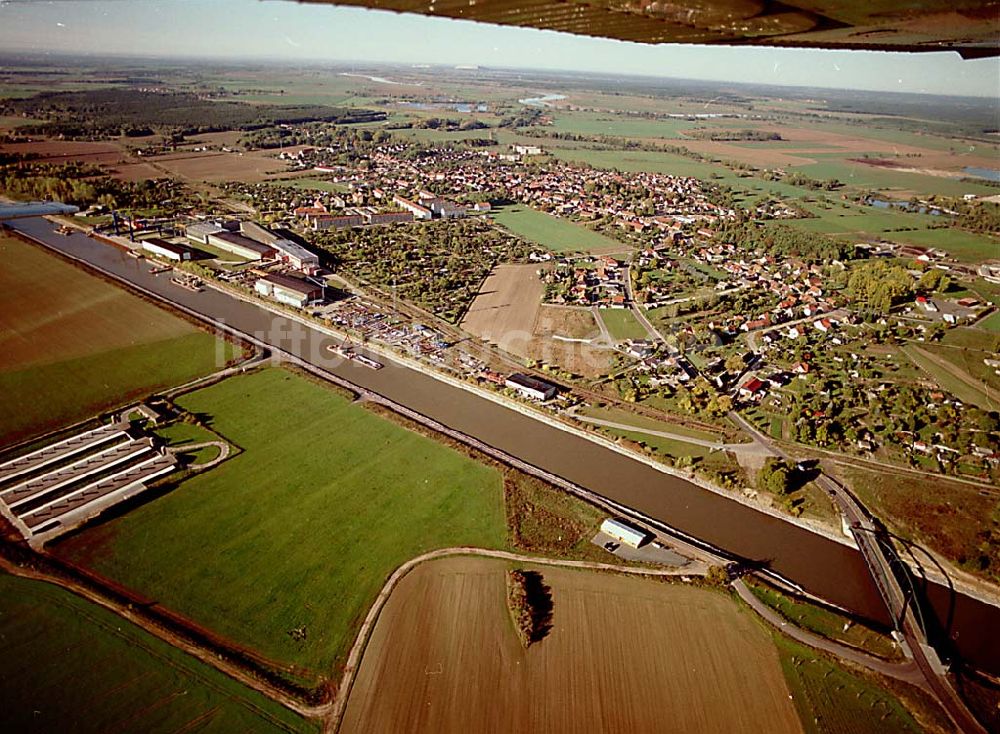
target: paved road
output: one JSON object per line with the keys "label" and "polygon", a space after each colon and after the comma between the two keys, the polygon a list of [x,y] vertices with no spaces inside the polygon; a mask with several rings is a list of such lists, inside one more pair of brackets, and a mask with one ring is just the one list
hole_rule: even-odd
{"label": "paved road", "polygon": [[788,622],[778,613],[759,599],[749,588],[742,579],[738,579],[732,583],[741,599],[766,621],[789,637],[810,647],[828,652],[833,655],[892,678],[925,688],[926,682],[922,672],[913,661],[894,663],[869,654],[850,646],[839,643],[806,630]]}
{"label": "paved road", "polygon": [[665,344],[666,340],[663,336],[652,324],[635,301],[631,281],[631,256],[626,265],[624,273],[624,282],[627,301],[632,312],[640,323],[646,330],[648,334],[661,344]]}

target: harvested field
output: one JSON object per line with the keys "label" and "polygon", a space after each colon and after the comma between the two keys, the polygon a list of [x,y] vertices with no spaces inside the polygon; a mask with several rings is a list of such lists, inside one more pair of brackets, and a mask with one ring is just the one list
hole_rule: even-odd
{"label": "harvested field", "polygon": [[846,153],[861,153],[888,150],[897,155],[917,155],[934,153],[931,148],[919,147],[899,141],[890,141],[858,134],[849,134],[836,132],[826,129],[819,125],[805,127],[783,126],[779,128],[760,128],[767,132],[779,132],[785,140],[795,143],[802,149],[807,149],[809,143],[815,143],[821,146],[832,146]]}
{"label": "harvested field", "polygon": [[30,244],[11,237],[0,237],[0,443],[9,443],[81,419],[139,396],[220,369],[235,353],[235,347],[218,343],[214,337],[177,317],[87,273]]}
{"label": "harvested field", "polygon": [[685,139],[679,144],[689,150],[706,155],[727,160],[734,160],[758,166],[772,167],[777,166],[786,167],[816,163],[814,159],[791,153],[809,153],[808,149],[804,150],[799,147],[795,151],[765,147],[756,148],[747,143],[738,143],[734,141],[694,140]]}
{"label": "harvested field", "polygon": [[499,265],[484,283],[461,325],[463,329],[498,346],[510,354],[552,365],[575,374],[591,377],[606,373],[609,368],[612,353],[607,349],[596,348],[588,344],[554,339],[554,335],[572,338],[600,338],[600,332],[590,311],[540,305],[545,287],[536,274],[539,265]]}
{"label": "harvested field", "polygon": [[543,305],[540,309],[536,320],[535,331],[536,335],[542,337],[558,336],[574,339],[597,339],[600,335],[600,330],[592,313],[589,309],[552,306]]}
{"label": "harvested field", "polygon": [[[610,345],[605,344],[593,314],[590,310],[542,305],[535,322],[534,337],[528,345],[526,356],[541,362],[555,365],[574,374],[586,377],[594,377],[605,374],[610,370],[614,353]],[[593,340],[589,343],[575,341],[566,341],[566,339],[578,339]]]}
{"label": "harvested field", "polygon": [[538,264],[510,264],[497,267],[485,281],[479,293],[469,308],[461,324],[462,329],[509,350],[507,344],[529,340],[532,334],[544,291],[544,285],[537,275]]}
{"label": "harvested field", "polygon": [[147,162],[138,162],[134,163],[127,162],[123,163],[117,163],[105,166],[106,170],[111,176],[120,180],[129,181],[141,181],[149,179],[152,180],[165,178],[167,174],[153,165]]}
{"label": "harvested field", "polygon": [[621,731],[638,732],[801,732],[801,726],[788,693],[775,648],[768,634],[722,594],[702,589],[613,575],[546,567],[537,568],[553,594],[553,627],[544,640],[526,649],[521,646],[506,607],[504,574],[508,565],[492,559],[450,558],[423,564],[402,580],[384,608],[359,668],[341,730],[349,733],[522,731],[547,732]]}
{"label": "harvested field", "polygon": [[0,152],[9,153],[34,154],[40,156],[46,163],[62,163],[78,160],[95,164],[110,164],[132,159],[120,144],[113,142],[87,142],[44,140],[25,143],[10,143],[0,145]]}
{"label": "harvested field", "polygon": [[216,151],[193,153],[178,153],[155,157],[150,159],[154,165],[181,179],[214,183],[235,180],[248,182],[263,181],[272,175],[286,172],[289,164],[276,158],[274,151],[254,151],[242,153],[228,153]]}

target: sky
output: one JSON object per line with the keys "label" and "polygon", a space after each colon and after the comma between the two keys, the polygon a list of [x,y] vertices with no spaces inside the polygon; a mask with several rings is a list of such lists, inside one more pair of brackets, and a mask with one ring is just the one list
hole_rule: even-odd
{"label": "sky", "polygon": [[993,97],[1000,99],[1000,58],[965,61],[953,52],[920,54],[666,45],[650,46],[529,29],[508,28],[439,18],[273,0],[0,0],[0,52],[64,52],[112,55],[405,63],[456,64],[615,73],[768,84]]}

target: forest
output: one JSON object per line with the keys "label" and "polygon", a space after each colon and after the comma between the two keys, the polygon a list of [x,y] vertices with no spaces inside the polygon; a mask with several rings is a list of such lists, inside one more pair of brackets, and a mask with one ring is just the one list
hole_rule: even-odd
{"label": "forest", "polygon": [[358,109],[337,108],[318,105],[252,105],[240,102],[211,101],[190,93],[114,88],[105,88],[78,92],[43,93],[23,99],[7,99],[0,102],[0,115],[25,115],[43,122],[19,126],[18,133],[54,135],[77,139],[96,139],[121,136],[139,137],[157,133],[174,136],[231,130],[249,130],[284,123],[319,121],[348,123],[385,120],[385,113]]}

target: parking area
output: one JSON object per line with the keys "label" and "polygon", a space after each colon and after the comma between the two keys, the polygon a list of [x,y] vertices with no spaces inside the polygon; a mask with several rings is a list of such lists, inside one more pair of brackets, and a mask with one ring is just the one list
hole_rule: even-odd
{"label": "parking area", "polygon": [[683,567],[691,563],[690,559],[668,548],[656,539],[645,543],[638,548],[630,546],[603,532],[599,532],[592,538],[591,542],[618,557],[628,561],[649,563],[667,566]]}

